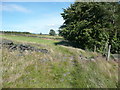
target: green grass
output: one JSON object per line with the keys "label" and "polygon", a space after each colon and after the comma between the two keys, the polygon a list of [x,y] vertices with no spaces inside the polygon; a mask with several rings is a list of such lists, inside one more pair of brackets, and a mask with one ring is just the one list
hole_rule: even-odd
{"label": "green grass", "polygon": [[[114,61],[106,61],[105,58],[101,57],[98,58],[94,61],[90,61],[82,60],[78,57],[81,53],[84,57],[94,57],[100,55],[100,54],[92,52],[90,52],[75,48],[62,46],[59,45],[55,46],[54,43],[59,41],[51,40],[47,40],[36,38],[20,36],[3,35],[1,37],[19,42],[20,43],[24,43],[22,42],[29,43],[36,43],[36,46],[42,48],[46,48],[51,52],[48,54],[46,54],[34,52],[25,52],[24,51],[23,56],[18,56],[21,54],[17,51],[14,51],[10,52],[6,49],[3,49],[2,53],[3,75],[3,87],[6,88],[116,88],[118,83],[117,84],[118,78],[118,65],[119,64]],[[44,45],[41,47],[42,46],[37,46],[37,44]]]}
{"label": "green grass", "polygon": [[44,35],[37,35],[37,36],[50,38],[53,38],[64,39],[60,36],[56,36]]}
{"label": "green grass", "polygon": [[37,44],[41,43],[39,44],[46,44],[44,45],[49,44],[54,44],[54,43],[59,41],[55,40],[48,40],[39,38],[29,37],[22,36],[10,35],[0,35],[0,37],[5,38],[12,40],[20,41],[25,42],[26,42],[39,43]]}

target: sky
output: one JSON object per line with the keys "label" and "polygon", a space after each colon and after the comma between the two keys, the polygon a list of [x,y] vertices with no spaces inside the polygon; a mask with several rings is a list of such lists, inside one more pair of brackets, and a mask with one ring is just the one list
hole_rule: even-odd
{"label": "sky", "polygon": [[2,13],[2,29],[1,27],[0,31],[19,31],[24,32],[39,33],[48,34],[50,30],[50,29],[54,29],[57,33],[57,31],[61,25],[62,25],[64,21],[60,13],[64,12],[63,11],[63,8],[66,8],[70,6],[73,2],[2,2],[4,3],[0,4],[0,10]]}

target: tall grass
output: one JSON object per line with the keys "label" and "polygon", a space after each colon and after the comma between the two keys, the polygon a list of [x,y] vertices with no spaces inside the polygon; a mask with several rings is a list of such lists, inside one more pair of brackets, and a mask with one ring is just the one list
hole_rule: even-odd
{"label": "tall grass", "polygon": [[28,52],[20,53],[19,51],[15,51],[9,52],[8,49],[1,49],[3,50],[2,54],[3,74],[3,87],[6,88],[116,88],[118,83],[118,65],[119,64],[114,61],[106,61],[105,58],[101,57],[95,59],[95,61],[86,60],[80,59],[80,54],[81,54],[85,57],[94,57],[99,55],[99,54],[91,52],[87,52],[83,50],[79,49],[71,48],[72,47],[55,46],[53,43],[57,41],[47,40],[50,41],[45,40],[41,40],[37,38],[33,38],[10,36],[2,36],[5,38],[21,42],[34,42],[38,44],[45,44],[45,46],[35,46],[41,48],[46,48],[51,52],[47,54],[35,52]]}

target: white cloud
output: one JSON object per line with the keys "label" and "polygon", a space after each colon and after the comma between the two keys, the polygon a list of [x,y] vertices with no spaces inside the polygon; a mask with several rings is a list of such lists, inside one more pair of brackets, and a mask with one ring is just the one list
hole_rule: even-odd
{"label": "white cloud", "polygon": [[55,26],[55,24],[49,24],[46,26]]}
{"label": "white cloud", "polygon": [[62,24],[63,24],[64,20],[63,21],[62,17],[56,16],[57,17],[54,16],[52,17],[48,17],[41,19],[42,18],[38,19],[40,18],[35,19],[35,18],[27,20],[24,20],[26,21],[18,24],[16,23],[17,24],[12,24],[12,23],[8,25],[9,24],[4,24],[3,27],[3,32],[4,30],[11,31],[25,31],[33,33],[40,33],[40,32],[44,34],[48,34],[50,30],[50,29],[54,29],[57,33],[57,31]]}
{"label": "white cloud", "polygon": [[33,18],[32,20],[32,18],[28,20],[27,20],[24,22],[18,25],[13,25],[15,26],[19,26],[17,27],[23,28],[21,30],[32,32],[37,33],[41,33],[39,32],[45,33],[49,33],[50,28],[51,29],[54,29],[56,32],[63,23],[65,21],[62,19],[63,18],[55,14],[54,16],[49,16],[49,15],[45,17],[38,19],[40,18],[35,18],[37,19]]}
{"label": "white cloud", "polygon": [[[9,27],[13,27],[14,28],[8,28],[8,30],[11,29],[10,30],[25,31],[31,32],[34,33],[41,33],[39,32],[46,34],[48,34],[50,29],[54,29],[57,33],[57,31],[61,25],[62,25],[64,21],[58,12],[57,14],[55,13],[50,13],[52,14],[47,14],[43,16],[41,15],[38,17],[36,17],[32,18],[32,17],[29,19],[27,19],[21,23],[17,24],[19,23],[9,23]],[[6,24],[3,26],[6,27]]]}
{"label": "white cloud", "polygon": [[1,6],[0,4],[0,9],[1,11],[5,11],[14,12],[14,11],[27,13],[31,12],[31,11],[24,7],[19,5],[13,4],[2,4]]}

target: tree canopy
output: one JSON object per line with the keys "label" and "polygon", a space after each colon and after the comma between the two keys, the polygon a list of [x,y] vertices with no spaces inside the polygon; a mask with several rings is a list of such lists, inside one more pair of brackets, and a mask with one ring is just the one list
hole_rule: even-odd
{"label": "tree canopy", "polygon": [[94,46],[96,46],[98,52],[102,52],[107,44],[108,45],[112,45],[112,53],[118,53],[120,46],[120,29],[119,25],[120,21],[120,5],[117,3],[110,3],[104,2],[100,3],[96,2],[97,3],[89,2],[75,2],[75,3],[68,7],[69,8],[64,9],[64,12],[62,13],[61,14],[63,18],[65,21],[61,27],[60,26],[59,34],[65,38],[67,40],[71,42],[76,44],[76,46],[81,48],[86,49],[86,48],[92,50],[94,49]]}
{"label": "tree canopy", "polygon": [[52,28],[49,33],[49,35],[54,36],[57,34],[55,32]]}

